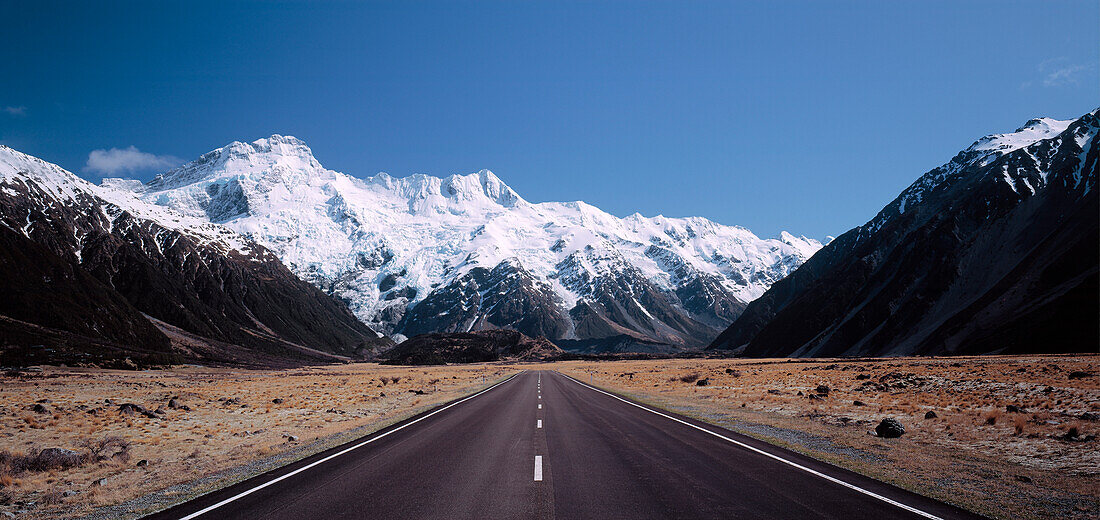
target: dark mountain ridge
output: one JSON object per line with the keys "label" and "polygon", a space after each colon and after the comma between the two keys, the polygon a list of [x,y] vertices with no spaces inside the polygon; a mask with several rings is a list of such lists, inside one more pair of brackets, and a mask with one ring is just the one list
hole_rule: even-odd
{"label": "dark mountain ridge", "polygon": [[859,356],[1053,352],[1097,352],[1100,347],[1098,267],[1100,263],[1100,209],[1096,187],[1097,151],[1093,144],[1100,122],[1095,110],[1074,121],[1033,120],[1014,133],[985,137],[944,165],[923,176],[869,222],[837,238],[752,303],[708,348],[733,350],[750,357]]}
{"label": "dark mountain ridge", "polygon": [[545,360],[561,356],[564,352],[544,337],[532,338],[513,330],[482,330],[473,332],[420,334],[403,342],[381,356],[385,364],[418,365],[434,365],[452,363],[470,363],[508,360],[515,361],[532,361]]}

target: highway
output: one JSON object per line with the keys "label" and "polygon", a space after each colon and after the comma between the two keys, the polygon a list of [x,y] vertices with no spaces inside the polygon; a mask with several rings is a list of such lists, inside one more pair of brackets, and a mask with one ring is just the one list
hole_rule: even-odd
{"label": "highway", "polygon": [[962,510],[706,423],[629,401],[554,371],[525,371],[476,394],[455,401],[355,441],[150,516],[154,519],[489,519],[506,518],[617,519],[697,518],[748,519],[948,519],[981,518]]}

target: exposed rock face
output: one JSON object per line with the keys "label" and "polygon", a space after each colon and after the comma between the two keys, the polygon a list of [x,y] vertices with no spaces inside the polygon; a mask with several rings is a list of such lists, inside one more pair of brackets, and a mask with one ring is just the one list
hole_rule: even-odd
{"label": "exposed rock face", "polygon": [[1100,340],[1097,328],[1100,253],[1096,177],[1098,151],[1094,144],[1100,121],[1095,110],[1074,121],[1034,120],[1015,132],[984,137],[943,166],[924,175],[868,223],[842,235],[754,302],[710,347],[739,350],[744,356],[869,356],[892,355],[1053,352],[1095,352]]}
{"label": "exposed rock face", "polygon": [[560,355],[564,352],[544,338],[531,338],[513,330],[481,330],[483,331],[460,333],[435,333],[416,336],[405,341],[383,355],[385,363],[408,365],[430,365],[452,363],[465,363],[507,360],[541,360]]}
{"label": "exposed rock face", "polygon": [[5,355],[24,359],[28,346],[43,344],[50,348],[36,350],[41,357],[70,362],[95,362],[126,356],[152,363],[191,359],[207,361],[260,364],[333,360],[366,355],[385,342],[337,302],[289,272],[271,252],[228,229],[140,201],[127,192],[89,184],[57,166],[0,146],[0,275],[5,281],[4,297],[0,299],[0,327]]}
{"label": "exposed rock face", "polygon": [[542,337],[560,337],[567,331],[568,323],[560,310],[560,304],[549,285],[535,278],[519,264],[505,261],[490,270],[476,267],[447,286],[434,291],[407,314],[401,328],[406,334],[415,335],[436,332],[455,332],[501,328],[519,330]]}

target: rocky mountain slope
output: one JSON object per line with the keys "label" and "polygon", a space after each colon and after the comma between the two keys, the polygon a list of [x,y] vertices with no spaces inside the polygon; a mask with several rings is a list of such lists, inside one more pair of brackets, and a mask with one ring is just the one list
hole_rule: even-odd
{"label": "rocky mountain slope", "polygon": [[940,167],[922,176],[868,223],[845,233],[751,304],[710,347],[740,351],[744,356],[858,356],[883,355],[1045,352],[1095,352],[1100,348],[1098,267],[1100,263],[1100,239],[1097,179],[1098,151],[1094,144],[1100,121],[1096,110],[1074,120],[1034,119],[1012,133],[985,136]]}
{"label": "rocky mountain slope", "polygon": [[419,174],[397,179],[384,173],[362,179],[323,168],[302,140],[276,135],[249,143],[234,142],[143,184],[113,179],[106,184],[131,190],[144,200],[174,209],[190,217],[223,224],[269,248],[297,275],[348,304],[354,313],[375,329],[398,338],[420,334],[504,328],[546,338],[575,350],[664,350],[705,345],[742,312],[745,305],[806,260],[822,246],[818,242],[784,233],[777,239],[761,240],[744,228],[720,225],[701,218],[615,217],[583,202],[529,203],[489,171],[440,178]]}
{"label": "rocky mountain slope", "polygon": [[451,363],[470,363],[506,360],[527,361],[543,360],[562,355],[563,351],[545,338],[531,338],[516,331],[495,329],[471,332],[449,333],[434,333],[415,336],[401,343],[383,355],[383,363],[406,365],[433,365]]}
{"label": "rocky mountain slope", "polygon": [[6,364],[30,361],[96,362],[127,357],[146,362],[189,360],[261,364],[327,361],[369,354],[388,343],[354,317],[343,305],[296,277],[270,251],[227,228],[139,200],[131,192],[90,184],[57,166],[0,145],[0,276],[5,282],[0,303],[0,340]]}

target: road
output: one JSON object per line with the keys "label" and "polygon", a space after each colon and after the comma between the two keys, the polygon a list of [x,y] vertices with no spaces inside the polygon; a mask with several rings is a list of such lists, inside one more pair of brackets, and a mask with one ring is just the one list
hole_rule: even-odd
{"label": "road", "polygon": [[208,518],[213,519],[435,519],[558,518],[567,519],[733,518],[744,519],[834,519],[979,518],[965,511],[705,423],[634,403],[553,371],[526,371],[484,391],[446,405],[343,446],[155,514],[154,519]]}

